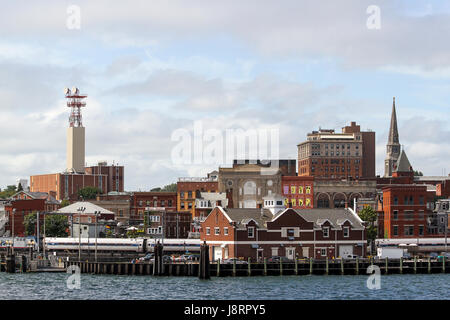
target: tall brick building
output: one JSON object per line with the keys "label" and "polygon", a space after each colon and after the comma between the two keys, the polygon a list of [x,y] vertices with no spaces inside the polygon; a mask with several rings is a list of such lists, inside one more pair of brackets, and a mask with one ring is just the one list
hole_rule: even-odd
{"label": "tall brick building", "polygon": [[371,178],[375,178],[375,132],[370,131],[362,132],[359,125],[351,121],[351,125],[342,128],[342,133],[337,133],[332,129],[321,129],[308,134],[307,141],[303,142],[298,145],[298,176],[309,176],[329,178],[343,178],[350,179]]}

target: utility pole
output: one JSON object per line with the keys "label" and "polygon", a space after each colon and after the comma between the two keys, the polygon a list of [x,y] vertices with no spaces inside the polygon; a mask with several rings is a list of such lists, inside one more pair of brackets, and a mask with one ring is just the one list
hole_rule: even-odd
{"label": "utility pole", "polygon": [[39,211],[36,212],[37,216],[37,238],[38,250],[38,254],[40,254],[40,222]]}
{"label": "utility pole", "polygon": [[97,236],[98,238],[97,232],[97,228],[98,214],[100,213],[99,211],[95,211],[95,260],[97,263]]}
{"label": "utility pole", "polygon": [[84,212],[85,210],[85,208],[83,207],[81,207],[77,209],[79,217],[78,225],[79,227],[79,260],[81,263],[81,212]]}
{"label": "utility pole", "polygon": [[45,246],[45,239],[46,233],[45,218],[45,212],[43,212],[44,218],[43,227],[44,231],[43,240],[43,250],[44,260],[46,259]]}
{"label": "utility pole", "polygon": [[15,207],[12,211],[12,253],[14,256],[14,236],[15,238],[14,229],[14,220],[15,220],[14,218],[16,210]]}

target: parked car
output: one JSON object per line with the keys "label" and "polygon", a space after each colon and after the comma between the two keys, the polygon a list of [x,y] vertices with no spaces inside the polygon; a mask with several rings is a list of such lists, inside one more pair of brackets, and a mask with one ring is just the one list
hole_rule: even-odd
{"label": "parked car", "polygon": [[191,254],[189,255],[188,256],[188,261],[199,261],[200,257],[200,255],[198,254]]}
{"label": "parked car", "polygon": [[228,259],[224,259],[222,262],[222,263],[227,264],[234,264],[232,263],[236,262],[236,264],[248,264],[247,261],[236,259],[238,258],[230,258]]}
{"label": "parked car", "polygon": [[154,256],[154,253],[149,253],[143,257],[139,258],[140,261],[147,261],[151,260]]}
{"label": "parked car", "polygon": [[[171,256],[165,255],[163,257],[163,263],[172,263],[173,260]],[[155,262],[155,258],[154,256],[150,259],[149,260],[150,263],[154,263]]]}
{"label": "parked car", "polygon": [[270,257],[267,261],[270,263],[279,263],[280,261],[283,262],[293,262],[293,260],[288,258],[284,256],[272,256],[274,257]]}
{"label": "parked car", "polygon": [[345,254],[343,258],[346,259],[355,259],[360,257],[357,255],[351,254],[347,254],[346,256]]}

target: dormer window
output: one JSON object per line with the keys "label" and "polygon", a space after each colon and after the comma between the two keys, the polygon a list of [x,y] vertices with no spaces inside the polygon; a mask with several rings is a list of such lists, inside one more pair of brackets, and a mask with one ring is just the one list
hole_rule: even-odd
{"label": "dormer window", "polygon": [[343,227],[343,236],[345,237],[349,237],[349,227],[347,226],[345,227]]}
{"label": "dormer window", "polygon": [[248,227],[248,238],[254,238],[254,232],[255,230],[254,229],[256,228],[252,227]]}
{"label": "dormer window", "polygon": [[329,227],[324,227],[323,230],[323,237],[327,237],[325,238],[329,237]]}

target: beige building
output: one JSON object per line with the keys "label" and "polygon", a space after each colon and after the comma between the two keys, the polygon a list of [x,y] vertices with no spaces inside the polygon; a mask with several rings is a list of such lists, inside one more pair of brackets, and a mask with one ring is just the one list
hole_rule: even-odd
{"label": "beige building", "polygon": [[272,195],[279,194],[281,187],[281,169],[273,169],[268,166],[257,164],[246,163],[241,165],[235,165],[231,168],[219,168],[219,192],[226,192],[228,200],[228,208],[257,208],[264,205],[264,197]]}

